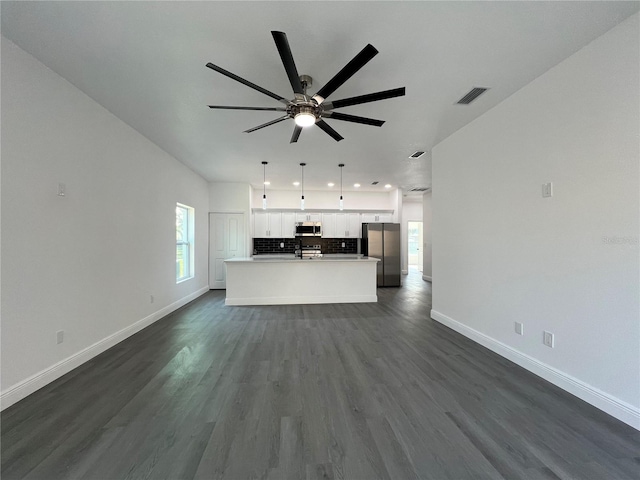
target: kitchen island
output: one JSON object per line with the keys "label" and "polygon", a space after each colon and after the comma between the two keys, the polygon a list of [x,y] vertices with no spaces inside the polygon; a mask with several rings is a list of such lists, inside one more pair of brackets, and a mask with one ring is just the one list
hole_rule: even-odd
{"label": "kitchen island", "polygon": [[313,258],[306,258],[258,256],[246,258],[233,258],[225,260],[226,268],[226,305],[267,305],[290,304],[351,303],[377,302],[376,283],[376,265],[379,259],[368,257],[339,255]]}

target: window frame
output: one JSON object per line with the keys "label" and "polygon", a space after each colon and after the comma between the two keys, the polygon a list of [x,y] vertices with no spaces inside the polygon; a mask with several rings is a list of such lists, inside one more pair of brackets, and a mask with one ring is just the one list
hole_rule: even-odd
{"label": "window frame", "polygon": [[[176,267],[176,284],[192,279],[195,275],[195,264],[194,260],[195,254],[195,243],[194,238],[195,228],[195,209],[187,205],[177,202],[175,207],[176,223],[176,255],[175,259]],[[178,222],[179,209],[183,212],[182,216],[186,224],[179,229]],[[184,266],[183,275],[180,275],[180,261]],[[182,256],[187,258],[181,258],[180,249],[182,249]],[[179,241],[178,237],[179,235],[183,236]],[[184,250],[186,246],[186,255],[184,255]]]}

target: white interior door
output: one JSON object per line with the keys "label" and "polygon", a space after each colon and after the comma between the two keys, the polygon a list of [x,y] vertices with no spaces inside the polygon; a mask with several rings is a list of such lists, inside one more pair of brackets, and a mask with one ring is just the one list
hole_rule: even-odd
{"label": "white interior door", "polygon": [[209,285],[210,289],[226,289],[226,268],[224,262],[227,258],[241,257],[245,256],[244,214],[234,214],[210,213],[209,222],[210,231],[209,234]]}
{"label": "white interior door", "polygon": [[422,272],[422,261],[423,255],[422,248],[422,239],[423,235],[422,228],[423,227],[422,222],[415,222],[409,221],[408,224],[408,265],[417,267]]}

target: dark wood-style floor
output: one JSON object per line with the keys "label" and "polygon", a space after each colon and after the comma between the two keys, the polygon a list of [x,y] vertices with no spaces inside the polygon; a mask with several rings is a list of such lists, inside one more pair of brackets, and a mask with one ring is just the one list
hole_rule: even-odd
{"label": "dark wood-style floor", "polygon": [[106,352],[2,413],[2,478],[153,479],[225,478],[230,479],[409,479],[420,478],[447,479],[638,479],[640,470],[640,433],[428,318],[431,305],[430,285],[416,272],[405,279],[404,288],[379,289],[378,304],[354,304],[252,307],[224,307],[224,291],[213,291]]}

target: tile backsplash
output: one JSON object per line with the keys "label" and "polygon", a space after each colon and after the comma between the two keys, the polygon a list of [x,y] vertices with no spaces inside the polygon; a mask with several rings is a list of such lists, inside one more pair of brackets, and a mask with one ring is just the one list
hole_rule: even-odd
{"label": "tile backsplash", "polygon": [[[338,253],[353,254],[357,254],[358,243],[358,239],[352,238],[343,239],[335,238],[300,237],[302,238],[253,238],[253,255],[272,254],[295,254],[296,246],[301,243],[304,245],[320,245],[323,254],[334,254]],[[280,244],[285,244],[282,249]],[[341,246],[344,242],[344,248]]]}

